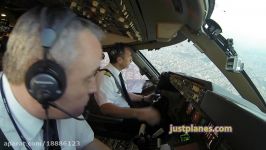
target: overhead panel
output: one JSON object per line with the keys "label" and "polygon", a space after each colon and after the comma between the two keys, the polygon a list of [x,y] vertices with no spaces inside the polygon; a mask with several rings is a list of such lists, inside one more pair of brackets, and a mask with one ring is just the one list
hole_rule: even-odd
{"label": "overhead panel", "polygon": [[144,19],[147,30],[147,35],[149,40],[152,41],[164,41],[162,42],[170,41],[182,26],[184,20],[180,14],[175,9],[173,2],[170,0],[148,0],[142,1],[144,0],[138,0],[139,5]]}
{"label": "overhead panel", "polygon": [[[53,1],[39,0],[35,2],[32,0],[28,4],[28,0],[15,0],[13,1],[4,1],[3,5],[5,10],[9,11],[8,16],[9,26],[15,23],[15,20],[22,14],[30,8],[35,6],[41,3],[48,6],[61,6],[70,7],[74,12],[80,16],[88,19],[100,26],[106,33],[106,37],[103,41],[103,45],[109,45],[115,42],[122,42],[131,43],[132,45],[146,43],[166,42],[173,41],[181,41],[184,39],[183,35],[179,33],[179,29],[186,25],[196,31],[200,28],[207,13],[208,5],[214,0],[110,0],[112,1],[104,0],[61,0]],[[13,16],[14,20],[11,16]]]}
{"label": "overhead panel", "polygon": [[[102,0],[96,0],[86,1],[72,0],[71,5],[70,3],[70,8],[76,12],[76,13],[89,19],[98,25],[106,32],[119,35],[120,36],[129,38],[134,41],[141,41],[145,40],[145,33],[142,32],[140,28],[140,22],[142,22],[138,20],[138,16],[136,16],[138,9],[134,8],[134,12],[133,10],[131,1],[125,0],[114,0],[110,1]],[[121,41],[115,41],[118,42],[123,42]]]}

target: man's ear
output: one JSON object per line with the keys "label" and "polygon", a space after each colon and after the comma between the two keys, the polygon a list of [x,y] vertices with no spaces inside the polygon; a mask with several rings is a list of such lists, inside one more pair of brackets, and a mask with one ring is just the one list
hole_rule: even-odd
{"label": "man's ear", "polygon": [[116,63],[121,63],[123,61],[122,57],[117,57],[116,61],[118,62]]}

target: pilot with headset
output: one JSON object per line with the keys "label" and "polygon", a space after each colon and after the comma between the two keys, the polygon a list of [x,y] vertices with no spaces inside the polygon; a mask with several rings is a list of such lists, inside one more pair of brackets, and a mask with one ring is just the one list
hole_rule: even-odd
{"label": "pilot with headset", "polygon": [[110,63],[99,72],[97,73],[96,78],[97,83],[98,87],[97,91],[95,94],[95,98],[97,103],[100,107],[102,113],[115,117],[123,118],[128,119],[136,119],[140,121],[144,121],[151,125],[155,125],[159,123],[160,119],[160,115],[158,111],[151,107],[138,108],[134,108],[133,103],[136,102],[146,101],[147,102],[151,101],[153,95],[146,95],[148,96],[141,95],[137,95],[133,93],[128,92],[125,86],[124,80],[122,76],[121,70],[122,70],[128,67],[132,60],[131,52],[132,48],[126,44],[120,43],[116,43],[108,53],[110,61]]}
{"label": "pilot with headset", "polygon": [[100,63],[102,51],[99,40],[103,34],[97,26],[88,21],[78,17],[72,12],[65,8],[42,8],[38,7],[27,12],[19,18],[10,36],[3,62],[3,73],[1,73],[0,82],[1,93],[0,104],[0,149],[29,150],[34,150],[51,149],[55,150],[62,149],[67,150],[82,149],[103,150],[110,149],[98,140],[94,138],[94,133],[90,127],[81,115],[91,93],[96,91],[94,74]]}

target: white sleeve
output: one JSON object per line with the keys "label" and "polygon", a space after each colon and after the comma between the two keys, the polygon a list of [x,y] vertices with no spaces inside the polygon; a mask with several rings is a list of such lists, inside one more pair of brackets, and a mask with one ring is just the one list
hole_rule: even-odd
{"label": "white sleeve", "polygon": [[90,126],[87,122],[86,120],[80,121],[75,120],[76,122],[76,141],[77,141],[81,142],[79,144],[78,142],[77,149],[83,149],[83,148],[94,140],[94,133]]}
{"label": "white sleeve", "polygon": [[114,97],[115,89],[117,89],[115,82],[112,76],[109,77],[109,76],[104,75],[104,71],[102,71],[98,73],[96,77],[97,87],[97,92],[95,94],[95,99],[98,105],[100,106],[106,103],[115,103],[109,99],[115,99]]}

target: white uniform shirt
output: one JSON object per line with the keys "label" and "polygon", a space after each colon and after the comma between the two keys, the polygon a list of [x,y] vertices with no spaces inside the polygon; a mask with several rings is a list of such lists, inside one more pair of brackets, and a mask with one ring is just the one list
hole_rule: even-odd
{"label": "white uniform shirt", "polygon": [[[3,75],[3,87],[8,104],[12,115],[19,129],[22,133],[33,150],[43,150],[44,146],[42,145],[43,139],[43,132],[42,128],[43,124],[43,120],[37,118],[26,111],[18,102],[15,98],[12,92],[9,84],[7,79],[5,75]],[[94,134],[91,128],[86,121],[78,121],[74,119],[70,118],[71,119],[65,119],[57,120],[57,126],[59,138],[63,145],[60,144],[62,150],[71,150],[80,149],[92,142],[94,138]],[[17,132],[8,115],[2,99],[2,95],[1,94],[0,103],[0,127],[2,131],[5,135],[7,139],[12,146],[14,150],[26,150],[26,148],[23,144]]]}
{"label": "white uniform shirt", "polygon": [[[129,107],[128,103],[127,103],[118,87],[117,86],[113,77],[105,71],[99,71],[96,76],[96,80],[98,87],[97,91],[95,95],[96,102],[97,102],[99,106],[100,106],[106,103],[111,103],[116,105],[120,107]],[[120,71],[111,64],[109,64],[104,68],[107,69],[112,73],[119,83],[121,86],[121,83],[119,77]]]}

